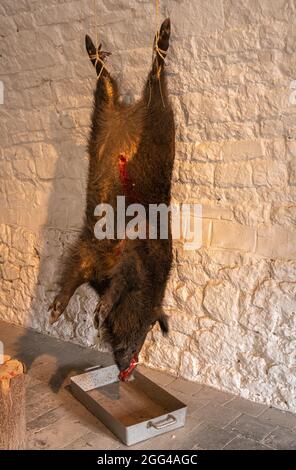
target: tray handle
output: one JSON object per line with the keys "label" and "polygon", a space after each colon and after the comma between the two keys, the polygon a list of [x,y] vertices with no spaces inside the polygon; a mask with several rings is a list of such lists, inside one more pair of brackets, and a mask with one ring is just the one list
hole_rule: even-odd
{"label": "tray handle", "polygon": [[159,430],[172,425],[176,423],[177,419],[172,415],[168,415],[167,418],[155,423],[151,421],[150,420],[147,424],[147,427],[153,427],[157,430]]}

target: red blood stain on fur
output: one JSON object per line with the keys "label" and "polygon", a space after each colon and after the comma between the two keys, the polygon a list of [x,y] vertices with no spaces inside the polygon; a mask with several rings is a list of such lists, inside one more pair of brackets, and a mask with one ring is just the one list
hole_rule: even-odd
{"label": "red blood stain on fur", "polygon": [[128,161],[127,157],[123,154],[119,154],[119,176],[123,191],[125,196],[132,202],[138,202],[138,198],[134,190],[134,185],[128,174],[128,170],[127,167]]}
{"label": "red blood stain on fur", "polygon": [[119,380],[123,381],[123,382],[127,381],[133,371],[138,363],[138,354],[135,354],[132,359],[128,368],[120,372],[118,376]]}

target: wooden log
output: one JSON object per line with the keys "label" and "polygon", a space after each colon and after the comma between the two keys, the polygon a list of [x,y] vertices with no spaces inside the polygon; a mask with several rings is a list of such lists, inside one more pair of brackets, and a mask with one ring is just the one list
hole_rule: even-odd
{"label": "wooden log", "polygon": [[25,377],[23,365],[19,361],[10,359],[10,356],[4,356],[4,363],[0,367],[0,450],[21,450],[26,448],[26,431],[25,408]]}

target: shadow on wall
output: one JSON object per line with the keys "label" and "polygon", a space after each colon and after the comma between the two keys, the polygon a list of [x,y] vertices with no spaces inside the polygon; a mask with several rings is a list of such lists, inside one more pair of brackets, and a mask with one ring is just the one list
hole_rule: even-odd
{"label": "shadow on wall", "polygon": [[[92,91],[95,84],[92,67],[87,60],[83,60],[86,76],[83,81],[77,77],[56,81],[48,78],[44,81],[50,85],[52,105],[41,111],[47,114],[48,125],[46,130],[47,141],[42,143],[42,152],[36,159],[36,169],[42,196],[38,211],[45,211],[46,203],[46,217],[38,234],[37,244],[35,248],[39,261],[38,273],[36,275],[36,283],[26,321],[27,325],[39,331],[48,333],[63,339],[77,342],[89,346],[94,345],[97,339],[92,317],[96,302],[96,295],[90,287],[82,286],[73,297],[64,315],[54,326],[49,326],[47,310],[57,291],[57,282],[59,278],[59,267],[67,252],[67,248],[77,237],[83,218],[85,199],[85,192],[88,163],[86,151],[89,118],[91,113]],[[61,353],[61,346],[56,351],[50,342],[39,340],[39,348],[33,347],[30,343],[32,337],[29,333],[19,337],[15,346],[15,353],[19,360],[23,361],[29,369],[33,363],[52,368],[52,376],[49,384],[55,392],[60,388],[68,376],[79,372],[95,363],[92,357],[91,365],[85,353],[85,359],[72,364],[69,356]],[[97,352],[97,364],[108,361],[107,355]],[[80,40],[83,44],[83,33]],[[42,378],[42,366],[40,372]]]}

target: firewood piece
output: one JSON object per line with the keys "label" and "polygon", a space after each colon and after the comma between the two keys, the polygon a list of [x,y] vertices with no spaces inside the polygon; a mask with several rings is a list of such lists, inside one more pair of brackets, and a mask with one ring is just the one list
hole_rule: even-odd
{"label": "firewood piece", "polygon": [[23,365],[19,361],[10,359],[7,355],[4,364],[0,365],[0,450],[18,450],[25,449],[26,437],[25,402],[25,377]]}

